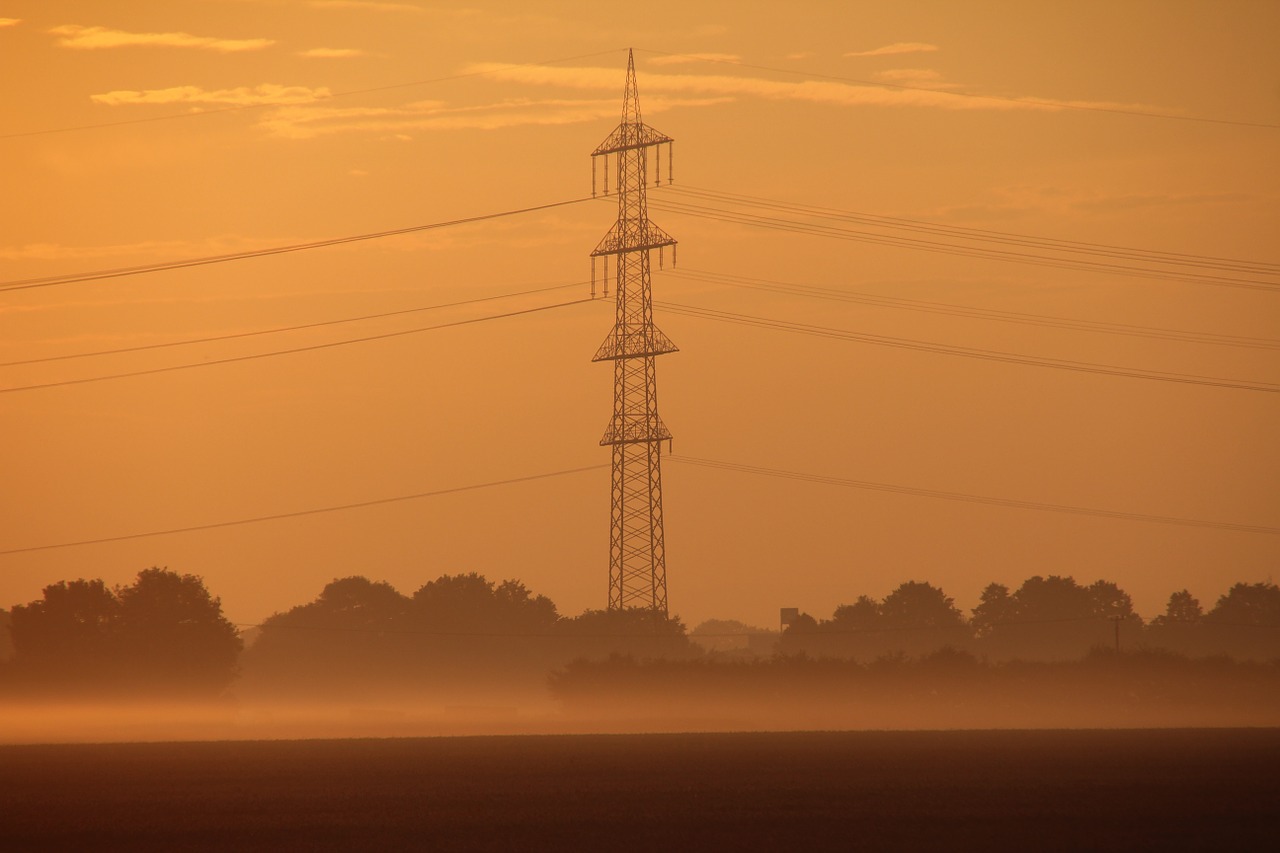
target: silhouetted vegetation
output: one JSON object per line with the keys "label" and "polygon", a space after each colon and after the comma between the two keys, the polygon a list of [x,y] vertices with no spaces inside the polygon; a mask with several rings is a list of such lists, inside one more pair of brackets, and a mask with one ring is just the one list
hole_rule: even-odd
{"label": "silhouetted vegetation", "polygon": [[443,576],[424,585],[408,598],[387,584],[360,577],[339,578],[326,586],[315,601],[265,619],[258,638],[244,657],[244,689],[259,694],[319,694],[348,697],[384,692],[425,693],[453,687],[520,686],[541,690],[548,671],[572,659],[623,653],[642,657],[685,656],[695,653],[680,621],[648,610],[588,611],[572,619],[560,617],[553,602],[512,579],[495,584],[477,573]]}
{"label": "silhouetted vegetation", "polygon": [[234,680],[242,644],[234,626],[223,617],[219,599],[211,597],[200,578],[152,567],[139,573],[133,585],[108,589],[101,580],[64,581],[44,588],[42,599],[12,608],[10,629],[15,655],[7,665],[9,687],[47,695],[110,694],[125,696],[159,692],[189,696],[216,696]]}
{"label": "silhouetted vegetation", "polygon": [[152,567],[140,573],[132,585],[110,589],[100,580],[65,581],[45,587],[41,599],[0,612],[5,639],[12,638],[12,660],[0,659],[0,689],[10,694],[133,695],[162,691],[185,696],[216,696],[242,674],[234,689],[240,697],[325,697],[349,702],[386,694],[427,696],[455,688],[542,691],[551,672],[556,696],[574,702],[603,690],[638,691],[669,681],[667,689],[705,691],[715,684],[777,697],[813,692],[834,697],[875,689],[927,701],[958,701],[971,690],[1006,689],[1023,682],[1047,697],[1049,679],[1098,693],[1110,671],[1132,695],[1183,696],[1175,674],[1207,691],[1214,677],[1269,684],[1277,667],[1250,669],[1241,662],[1280,660],[1280,587],[1270,583],[1236,584],[1207,611],[1187,589],[1171,594],[1165,612],[1144,624],[1125,591],[1107,580],[1083,585],[1068,576],[1031,576],[1015,589],[990,583],[968,617],[944,591],[926,582],[908,581],[880,600],[863,595],[836,608],[828,620],[802,613],[781,635],[731,620],[708,620],[689,633],[679,619],[648,610],[592,611],[562,617],[553,602],[513,579],[495,583],[476,573],[440,576],[406,595],[386,583],[355,576],[333,580],[314,600],[271,616],[255,629],[255,643],[241,655],[241,639],[199,578]]}

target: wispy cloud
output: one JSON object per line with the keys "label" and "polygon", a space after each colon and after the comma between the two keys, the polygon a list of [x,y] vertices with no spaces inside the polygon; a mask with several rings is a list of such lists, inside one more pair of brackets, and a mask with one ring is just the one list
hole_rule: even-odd
{"label": "wispy cloud", "polygon": [[[412,131],[477,129],[492,130],[520,126],[573,124],[615,118],[620,114],[616,97],[604,99],[513,99],[486,105],[454,107],[438,101],[421,101],[397,107],[343,107],[317,104],[282,107],[263,118],[258,124],[276,138],[305,139],[344,133],[378,134],[390,139],[405,140]],[[658,98],[646,99],[646,112],[660,112],[678,106],[705,106],[727,100],[723,98]]]}
{"label": "wispy cloud", "polygon": [[6,18],[0,17],[0,28],[16,26],[22,22],[22,19],[12,18]]}
{"label": "wispy cloud", "polygon": [[93,102],[113,106],[145,104],[173,104],[177,103],[229,105],[233,106],[302,104],[330,97],[330,89],[323,87],[313,89],[300,86],[286,86],[275,84],[261,84],[254,87],[241,87],[233,89],[207,90],[194,86],[183,86],[152,90],[118,90],[89,96]]}
{"label": "wispy cloud", "polygon": [[102,49],[137,46],[158,46],[203,49],[227,53],[260,50],[276,43],[270,39],[233,39],[199,36],[181,32],[171,33],[136,33],[102,27],[89,27],[77,25],[64,25],[49,29],[50,33],[59,37],[58,45],[74,49]]}
{"label": "wispy cloud", "polygon": [[406,3],[390,2],[380,2],[380,0],[310,0],[309,5],[316,8],[350,9],[385,12],[420,13],[427,11],[422,7]]}
{"label": "wispy cloud", "polygon": [[902,69],[885,69],[874,73],[874,79],[892,84],[940,88],[954,88],[954,84],[944,82],[942,76],[938,71],[930,69],[906,68]]}
{"label": "wispy cloud", "polygon": [[915,42],[898,42],[866,51],[846,52],[843,56],[850,57],[867,57],[924,52],[933,52],[940,49],[937,45]]}
{"label": "wispy cloud", "polygon": [[365,55],[365,51],[359,49],[347,48],[314,48],[298,52],[296,55],[307,58],[345,58],[356,57]]}
{"label": "wispy cloud", "polygon": [[685,64],[708,61],[713,62],[738,62],[742,58],[737,54],[714,53],[695,53],[680,55],[655,56],[648,59],[649,64],[661,66]]}
{"label": "wispy cloud", "polygon": [[[640,83],[645,109],[649,109],[650,93],[680,93],[723,98],[754,97],[772,100],[787,100],[842,106],[907,106],[961,110],[1055,110],[1071,107],[1143,109],[1142,105],[1044,99],[965,96],[922,89],[897,89],[832,81],[779,81],[747,76],[653,73],[644,75]],[[541,86],[555,86],[575,89],[613,91],[618,85],[617,69],[600,67],[519,66],[490,63],[473,63],[466,70],[485,73],[495,79]]]}

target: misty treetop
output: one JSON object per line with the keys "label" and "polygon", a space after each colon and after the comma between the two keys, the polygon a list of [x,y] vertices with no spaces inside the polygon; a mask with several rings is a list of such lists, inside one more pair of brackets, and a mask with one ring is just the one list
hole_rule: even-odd
{"label": "misty treetop", "polygon": [[110,589],[100,580],[63,581],[46,587],[40,600],[12,607],[10,628],[15,656],[10,665],[16,683],[38,690],[75,693],[108,691],[124,694],[160,691],[188,695],[215,695],[227,687],[236,676],[242,642],[234,626],[223,617],[220,600],[210,595],[200,577],[151,567],[140,572],[133,584]]}
{"label": "misty treetop", "polygon": [[326,585],[314,601],[271,616],[262,623],[260,634],[244,657],[244,689],[254,693],[356,695],[365,692],[391,690],[403,693],[425,693],[444,686],[470,685],[497,679],[510,683],[519,681],[541,690],[547,672],[574,658],[623,653],[646,657],[693,653],[681,622],[650,611],[588,611],[574,618],[561,617],[551,599],[534,593],[517,580],[494,582],[475,572],[438,577],[406,597],[388,584],[357,576],[337,579]]}

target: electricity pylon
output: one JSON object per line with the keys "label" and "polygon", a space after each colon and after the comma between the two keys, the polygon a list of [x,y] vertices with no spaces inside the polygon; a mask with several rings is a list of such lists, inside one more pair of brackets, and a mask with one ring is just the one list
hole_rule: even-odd
{"label": "electricity pylon", "polygon": [[657,248],[661,267],[665,247],[671,246],[674,266],[676,241],[648,220],[646,192],[650,148],[655,156],[655,186],[661,183],[661,145],[668,145],[668,183],[671,179],[671,138],[643,123],[639,108],[633,56],[629,51],[621,124],[592,152],[594,196],[596,158],[604,157],[604,194],[609,195],[610,157],[614,157],[614,183],[619,218],[592,253],[592,290],[595,294],[595,258],[604,259],[604,296],[608,296],[609,266],[616,267],[616,323],[592,360],[614,362],[613,414],[600,444],[612,448],[609,609],[641,608],[668,613],[661,483],[661,442],[671,440],[671,434],[658,415],[655,357],[678,349],[652,322],[650,251]]}

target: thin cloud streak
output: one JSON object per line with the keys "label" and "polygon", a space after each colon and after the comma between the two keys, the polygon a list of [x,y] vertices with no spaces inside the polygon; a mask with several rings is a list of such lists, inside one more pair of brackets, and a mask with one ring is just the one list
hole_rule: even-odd
{"label": "thin cloud streak", "polygon": [[387,2],[379,2],[375,0],[310,0],[309,5],[315,8],[348,9],[383,12],[395,12],[419,14],[425,12],[424,8],[405,3]]}
{"label": "thin cloud streak", "polygon": [[0,18],[0,28],[16,26],[22,22],[22,19],[12,18]]}
{"label": "thin cloud streak", "polygon": [[314,48],[298,52],[297,55],[306,58],[342,58],[357,57],[366,55],[364,51],[359,49],[345,48]]}
{"label": "thin cloud streak", "polygon": [[866,51],[844,53],[844,57],[869,57],[924,52],[934,52],[939,50],[939,46],[927,43],[908,42],[898,42]]}
{"label": "thin cloud streak", "polygon": [[315,89],[299,86],[287,86],[276,84],[261,84],[255,87],[240,87],[235,89],[205,90],[195,86],[183,86],[154,90],[120,90],[91,95],[90,99],[94,102],[111,106],[149,104],[174,104],[178,103],[231,105],[235,106],[309,103],[331,97],[330,90],[324,87]]}
{"label": "thin cloud streak", "polygon": [[694,53],[678,55],[655,56],[648,59],[648,64],[661,66],[668,65],[686,64],[704,61],[717,62],[737,62],[741,60],[740,55],[721,53]]}
{"label": "thin cloud streak", "polygon": [[[741,76],[650,73],[644,76],[642,83],[647,111],[649,100],[648,93],[683,93],[732,98],[746,97],[828,104],[835,106],[906,106],[960,110],[1010,111],[1015,110],[1050,111],[1071,107],[1136,110],[1139,106],[1104,102],[1067,101],[1050,99],[986,98],[979,96],[961,96],[941,91],[883,88],[877,86],[814,80],[791,82]],[[617,69],[597,67],[519,66],[490,63],[472,63],[467,71],[482,72],[496,79],[535,85],[609,91],[617,89]]]}
{"label": "thin cloud streak", "polygon": [[227,53],[260,50],[276,43],[270,39],[229,39],[199,36],[181,32],[171,33],[136,33],[96,26],[65,25],[51,28],[48,33],[59,37],[57,44],[63,47],[74,49],[104,49],[140,46],[154,46],[201,49]]}
{"label": "thin cloud streak", "polygon": [[[618,118],[619,110],[617,98],[602,99],[516,99],[478,106],[452,107],[440,101],[423,101],[392,108],[311,106],[303,105],[280,108],[259,122],[259,126],[276,138],[305,139],[342,133],[374,133],[401,136],[408,130],[493,130],[518,126],[571,124]],[[725,97],[681,98],[646,98],[646,111],[656,113],[683,106],[701,107],[728,101]]]}

